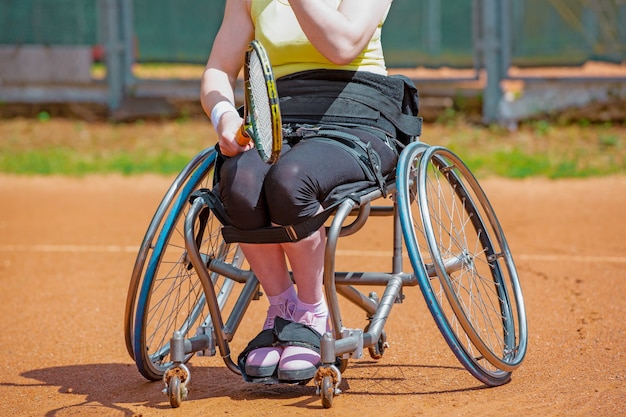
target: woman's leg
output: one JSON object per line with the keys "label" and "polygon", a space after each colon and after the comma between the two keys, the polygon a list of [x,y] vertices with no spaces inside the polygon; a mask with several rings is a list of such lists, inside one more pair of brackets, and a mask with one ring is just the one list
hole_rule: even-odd
{"label": "woman's leg", "polygon": [[[322,211],[321,203],[338,185],[366,180],[366,176],[361,166],[355,159],[353,155],[338,145],[313,139],[307,139],[296,144],[289,152],[284,154],[268,173],[265,180],[264,188],[267,204],[271,219],[274,224],[291,225],[300,223]],[[289,260],[297,286],[300,300],[308,304],[318,304],[323,298],[323,277],[325,242],[325,230],[322,228],[310,236],[298,242],[281,244]],[[378,152],[381,157],[383,168],[387,173],[395,166],[396,154],[377,137],[359,132]]]}
{"label": "woman's leg", "polygon": [[312,304],[318,303],[323,300],[323,278],[324,262],[325,240],[325,228],[323,227],[306,238],[294,243],[283,243],[281,246],[288,258],[292,268],[293,274],[298,290],[298,296],[301,301],[305,303]]}
{"label": "woman's leg", "polygon": [[[232,224],[236,227],[246,230],[268,226],[270,222],[265,201],[263,183],[270,166],[262,162],[255,149],[225,160],[220,171],[220,195]],[[297,295],[289,274],[284,252],[279,244],[243,244],[239,244],[247,260],[258,279],[270,303],[262,330],[273,328],[276,316],[292,320],[297,302]],[[255,378],[271,377],[275,373],[283,348],[267,347],[253,350],[248,354],[245,364],[245,373],[249,376]]]}
{"label": "woman's leg", "polygon": [[[332,144],[312,141],[305,141],[293,147],[268,174],[265,185],[272,221],[281,224],[297,224],[322,211],[321,203],[330,191],[340,184],[362,179],[364,175],[360,165],[345,151]],[[289,260],[298,292],[298,305],[295,315],[296,321],[312,328],[321,334],[327,332],[328,310],[323,294],[323,279],[325,244],[325,228],[323,227],[308,237],[297,242],[280,244]],[[312,349],[298,346],[289,346],[284,348],[278,366],[278,376],[280,380],[299,381],[313,378],[320,360],[320,355]]]}
{"label": "woman's leg", "polygon": [[264,290],[268,296],[275,296],[282,293],[293,285],[290,276],[283,249],[280,244],[242,244],[240,246],[251,268],[254,272]]}
{"label": "woman's leg", "polygon": [[[328,309],[323,294],[323,280],[325,241],[325,228],[323,227],[316,232],[299,242],[283,244],[283,246],[292,266],[294,278],[298,291],[298,299],[297,306],[294,316],[294,321],[309,326],[322,335],[327,331],[328,315]],[[304,347],[294,346],[288,346],[282,351],[278,367],[278,376],[280,380],[296,381],[307,380],[314,375],[320,362],[320,355],[313,350]]]}
{"label": "woman's leg", "polygon": [[[289,274],[284,252],[279,244],[240,244],[246,258],[267,296],[270,303],[262,330],[273,329],[276,316],[293,321],[295,312],[297,308],[297,295]],[[251,351],[248,355],[245,362],[245,373],[251,378],[265,378],[270,377],[275,373],[283,351],[283,347],[261,347]]]}
{"label": "woman's leg", "polygon": [[234,227],[244,230],[253,230],[270,225],[269,217],[263,185],[265,177],[271,167],[260,160],[256,150],[252,149],[236,156],[225,159],[220,170],[219,189],[219,195],[229,219]]}

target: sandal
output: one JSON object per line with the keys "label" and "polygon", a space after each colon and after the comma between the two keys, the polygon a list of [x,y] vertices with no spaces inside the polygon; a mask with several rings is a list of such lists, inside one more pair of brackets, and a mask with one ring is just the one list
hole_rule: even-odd
{"label": "sandal", "polygon": [[280,358],[278,366],[278,378],[282,381],[298,382],[312,379],[321,364],[319,346],[319,341],[321,338],[321,333],[327,331],[328,313],[327,311],[320,313],[313,313],[309,311],[295,313],[299,316],[298,323],[313,331],[318,337],[317,347],[312,348],[309,346],[297,344],[292,344],[285,347]]}
{"label": "sandal", "polygon": [[[251,346],[260,346],[251,350],[247,355],[245,361],[245,374],[253,378],[267,378],[273,376],[275,372],[281,356],[283,348],[279,346],[273,346],[273,338],[268,335],[261,338]],[[263,332],[253,340],[253,342],[266,331],[274,328],[276,318],[279,317],[287,320],[292,319],[295,311],[295,303],[286,300],[278,305],[272,305],[268,308],[266,320],[263,327]]]}

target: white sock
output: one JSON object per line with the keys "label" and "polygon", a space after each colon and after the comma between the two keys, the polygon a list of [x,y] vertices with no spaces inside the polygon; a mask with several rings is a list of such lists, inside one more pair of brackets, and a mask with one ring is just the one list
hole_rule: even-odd
{"label": "white sock", "polygon": [[294,285],[290,285],[286,290],[281,293],[277,295],[273,296],[267,295],[268,299],[271,305],[277,305],[281,303],[281,301],[288,300],[295,302],[297,299],[297,293],[295,289]]}
{"label": "white sock", "polygon": [[312,304],[305,303],[298,299],[297,308],[297,310],[302,311],[309,311],[313,313],[327,313],[328,308],[324,299],[316,303]]}

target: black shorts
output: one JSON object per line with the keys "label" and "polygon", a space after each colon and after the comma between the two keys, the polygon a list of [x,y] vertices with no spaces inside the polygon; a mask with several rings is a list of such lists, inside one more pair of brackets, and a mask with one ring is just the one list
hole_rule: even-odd
{"label": "black shorts", "polygon": [[[285,145],[279,159],[274,165],[265,164],[259,157],[255,148],[225,160],[220,168],[219,194],[232,225],[243,230],[251,230],[271,225],[295,225],[316,214],[331,191],[340,185],[367,180],[362,166],[351,153],[335,144],[313,138],[303,139],[292,146]],[[351,129],[351,132],[367,143],[379,154],[381,161],[382,173],[387,174],[395,168],[397,161],[397,152],[378,136],[362,129]]]}

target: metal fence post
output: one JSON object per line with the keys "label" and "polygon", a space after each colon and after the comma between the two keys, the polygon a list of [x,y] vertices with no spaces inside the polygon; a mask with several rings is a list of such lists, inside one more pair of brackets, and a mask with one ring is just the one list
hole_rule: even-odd
{"label": "metal fence post", "polygon": [[132,69],[136,56],[134,25],[133,2],[132,0],[119,0],[121,3],[121,9],[122,29],[121,36],[124,50],[123,55],[124,59],[123,63],[124,85],[126,94],[130,92],[134,86],[136,82]]}
{"label": "metal fence post", "polygon": [[506,74],[503,69],[504,55],[502,33],[502,5],[501,0],[482,0],[482,47],[483,67],[486,71],[487,79],[483,97],[483,123],[488,124],[498,121],[499,112],[498,107],[503,95],[501,83]]}
{"label": "metal fence post", "polygon": [[135,83],[132,74],[132,66],[134,59],[132,15],[132,2],[128,0],[98,0],[100,35],[105,51],[106,77],[108,92],[108,98],[107,103],[110,111],[119,108],[130,87]]}
{"label": "metal fence post", "polygon": [[110,110],[116,108],[120,105],[123,94],[123,88],[122,75],[120,72],[121,66],[120,57],[118,51],[120,47],[118,36],[119,31],[117,15],[118,16],[117,0],[98,0],[100,34],[105,53],[104,56],[106,68],[106,79],[108,91],[108,96],[107,103]]}

